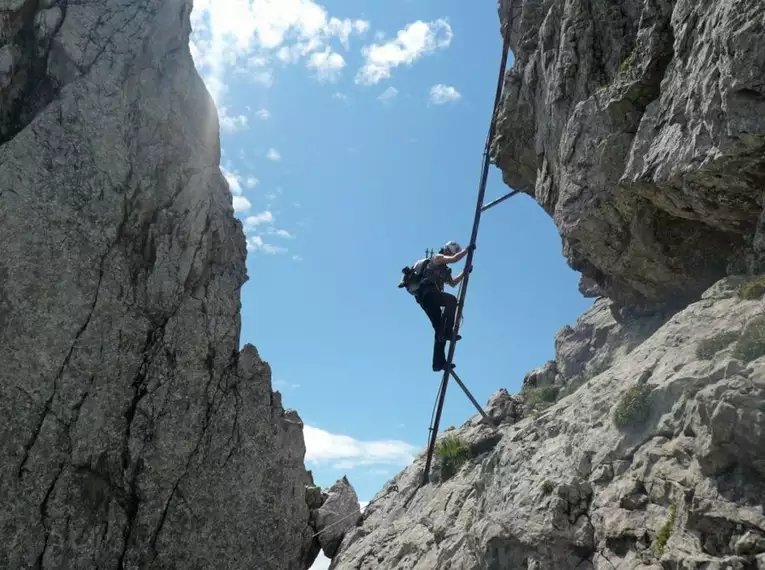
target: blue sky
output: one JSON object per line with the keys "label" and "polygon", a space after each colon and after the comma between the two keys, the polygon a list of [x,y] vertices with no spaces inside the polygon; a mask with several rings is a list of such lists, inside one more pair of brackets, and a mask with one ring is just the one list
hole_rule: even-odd
{"label": "blue sky", "polygon": [[[195,0],[191,49],[197,66],[217,104],[221,121],[222,167],[230,183],[236,214],[244,222],[248,243],[248,282],[242,290],[242,343],[253,343],[272,367],[274,384],[286,406],[297,409],[306,424],[307,464],[318,484],[327,487],[345,473],[366,502],[426,443],[429,420],[440,377],[430,369],[433,332],[425,315],[408,294],[397,288],[401,268],[451,239],[465,245],[470,235],[483,147],[493,104],[501,47],[495,2],[468,3],[463,0]],[[456,360],[458,372],[482,404],[501,386],[517,392],[524,374],[553,356],[555,333],[590,306],[577,291],[578,275],[565,265],[556,228],[533,199],[520,195],[484,215]],[[475,410],[454,384],[447,397],[442,426],[461,425]],[[509,191],[493,166],[486,195],[492,199]]]}

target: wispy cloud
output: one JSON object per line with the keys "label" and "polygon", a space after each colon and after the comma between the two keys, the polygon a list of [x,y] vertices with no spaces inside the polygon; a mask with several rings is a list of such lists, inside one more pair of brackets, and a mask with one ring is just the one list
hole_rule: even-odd
{"label": "wispy cloud", "polygon": [[454,102],[461,98],[461,94],[452,86],[442,84],[438,84],[431,87],[430,94],[430,102],[437,105]]}
{"label": "wispy cloud", "polygon": [[247,249],[251,252],[261,252],[267,254],[283,254],[288,252],[287,248],[269,243],[264,240],[264,237],[272,236],[277,238],[288,239],[294,239],[294,236],[286,230],[274,228],[273,225],[275,218],[273,214],[270,210],[266,210],[247,217],[244,222],[244,226],[245,232],[252,234],[247,236]]}
{"label": "wispy cloud", "polygon": [[380,95],[378,97],[379,100],[384,101],[390,101],[396,97],[398,93],[398,89],[392,86],[390,86]]}
{"label": "wispy cloud", "polygon": [[259,180],[255,177],[251,176],[247,178],[245,182],[245,186],[250,189],[254,188],[259,182]]}
{"label": "wispy cloud", "polygon": [[332,95],[332,99],[336,99],[345,102],[349,101],[348,100],[348,96],[340,92],[337,92]]}
{"label": "wispy cloud", "polygon": [[303,428],[306,445],[306,452],[305,461],[314,464],[330,464],[339,469],[349,469],[362,465],[373,465],[384,464],[402,466],[409,464],[413,459],[417,449],[407,442],[396,440],[365,441],[356,439],[346,435],[336,434],[308,425]]}
{"label": "wispy cloud", "polygon": [[247,74],[249,78],[253,83],[258,84],[264,87],[268,88],[272,87],[274,83],[274,79],[273,72],[269,70],[262,71],[258,71],[252,72]]}
{"label": "wispy cloud", "polygon": [[245,221],[245,229],[249,231],[253,229],[262,224],[266,224],[274,222],[274,217],[271,211],[264,211],[257,214],[247,217]]}
{"label": "wispy cloud", "polygon": [[325,82],[333,82],[338,80],[343,69],[346,65],[345,59],[338,53],[333,51],[329,48],[325,48],[323,52],[314,52],[309,56],[306,66],[315,70],[318,80]]}
{"label": "wispy cloud", "polygon": [[431,22],[418,21],[408,24],[404,29],[399,31],[396,38],[385,43],[373,44],[362,48],[362,53],[365,58],[365,63],[357,74],[355,81],[360,84],[367,85],[372,85],[390,77],[393,69],[401,65],[410,65],[422,57],[449,46],[453,36],[449,23],[442,18]]}
{"label": "wispy cloud", "polygon": [[247,238],[247,250],[253,252],[261,252],[267,254],[273,255],[287,253],[288,250],[284,247],[276,246],[272,244],[265,243],[261,236],[255,235]]}
{"label": "wispy cloud", "polygon": [[248,126],[248,118],[243,115],[232,116],[228,114],[228,107],[222,106],[219,111],[220,128],[223,132],[232,133],[239,131],[246,130]]}
{"label": "wispy cloud", "polygon": [[256,117],[261,120],[266,120],[270,119],[272,115],[271,114],[267,109],[259,109],[255,114]]}
{"label": "wispy cloud", "polygon": [[274,161],[278,161],[282,158],[280,154],[276,149],[272,148],[267,152],[266,156],[269,160]]}
{"label": "wispy cloud", "polygon": [[294,384],[286,381],[282,379],[278,379],[273,382],[273,387],[283,390],[292,390],[300,388],[301,384]]}

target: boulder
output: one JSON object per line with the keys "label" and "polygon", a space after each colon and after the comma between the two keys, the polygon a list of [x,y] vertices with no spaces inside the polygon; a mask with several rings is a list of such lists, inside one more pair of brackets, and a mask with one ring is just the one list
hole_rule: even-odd
{"label": "boulder", "polygon": [[328,490],[326,499],[315,515],[315,527],[322,550],[325,556],[329,558],[334,557],[346,533],[355,526],[361,519],[361,511],[359,501],[355,491],[345,476],[339,480]]}

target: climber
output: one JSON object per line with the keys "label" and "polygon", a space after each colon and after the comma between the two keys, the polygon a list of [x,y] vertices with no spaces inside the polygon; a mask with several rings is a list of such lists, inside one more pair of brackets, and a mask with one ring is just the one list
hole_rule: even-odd
{"label": "climber", "polygon": [[[448,264],[456,263],[463,259],[470,251],[475,249],[475,243],[463,249],[455,241],[450,241],[434,255],[429,259],[429,263],[424,268],[414,297],[430,319],[435,332],[432,367],[433,371],[444,371],[447,363],[445,352],[446,341],[452,337],[455,321],[455,317],[458,301],[454,295],[444,292],[444,284],[448,284],[452,287],[456,287],[464,279],[465,271],[470,272],[472,268],[467,268],[453,279]],[[459,334],[454,340],[460,340]]]}

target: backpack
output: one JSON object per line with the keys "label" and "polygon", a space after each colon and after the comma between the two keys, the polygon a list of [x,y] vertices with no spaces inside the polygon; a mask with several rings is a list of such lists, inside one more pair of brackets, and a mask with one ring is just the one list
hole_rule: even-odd
{"label": "backpack", "polygon": [[403,275],[398,285],[399,288],[405,288],[411,295],[416,295],[426,268],[429,264],[431,260],[428,258],[418,260],[413,266],[404,267],[402,270]]}

